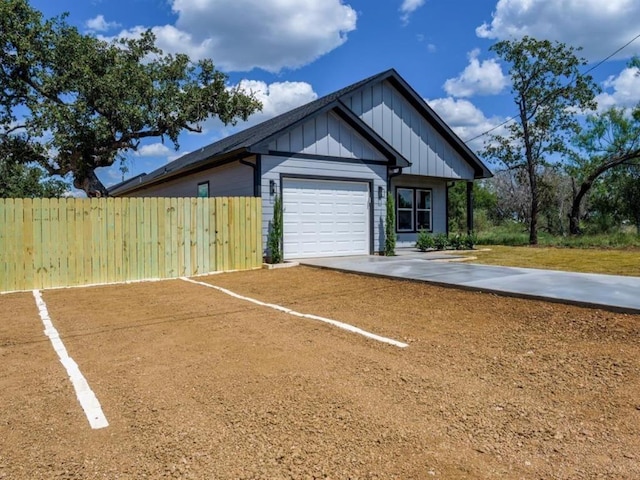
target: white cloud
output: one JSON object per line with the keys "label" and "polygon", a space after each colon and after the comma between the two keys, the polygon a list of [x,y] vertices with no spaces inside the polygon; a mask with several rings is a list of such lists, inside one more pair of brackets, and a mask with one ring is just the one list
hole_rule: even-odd
{"label": "white cloud", "polygon": [[[488,140],[489,136],[476,137],[496,127],[502,123],[503,119],[497,117],[487,118],[482,111],[469,101],[464,99],[455,99],[451,97],[427,100],[426,101],[463,141],[473,140],[466,143],[473,151],[478,152],[482,150],[484,146],[484,142]],[[500,127],[490,133],[494,134],[505,134],[504,127]]]}
{"label": "white cloud", "polygon": [[242,130],[319,98],[311,85],[305,82],[277,82],[269,84],[262,81],[243,79],[238,85],[247,92],[252,92],[262,104],[262,111],[254,113],[246,122],[240,122],[234,126],[226,126],[217,118],[206,121],[203,127],[207,132],[215,132],[211,141],[216,141],[238,131]]}
{"label": "white cloud", "polygon": [[99,15],[94,18],[87,20],[85,24],[88,29],[92,31],[99,32],[104,32],[116,28],[121,25],[116,22],[107,22],[103,15]]}
{"label": "white cloud", "polygon": [[144,145],[138,149],[135,153],[136,156],[143,157],[154,157],[167,156],[174,151],[165,145],[161,143],[154,143],[152,144]]}
{"label": "white cloud", "polygon": [[263,110],[252,117],[260,118],[260,121],[270,118],[317,99],[318,95],[313,91],[313,87],[308,83],[304,82],[277,82],[267,85],[264,81],[244,80],[240,82],[239,87],[248,92],[253,92],[257,98],[263,105]]}
{"label": "white cloud", "polygon": [[479,50],[476,49],[469,53],[469,64],[458,77],[447,80],[443,86],[446,92],[450,95],[458,97],[470,97],[474,95],[488,95],[500,93],[508,83],[508,79],[503,73],[500,65],[495,59],[485,60],[481,62],[478,60]]}
{"label": "white cloud", "polygon": [[[193,59],[212,58],[216,66],[226,71],[248,71],[254,68],[260,68],[270,72],[277,72],[285,68],[298,68],[311,62],[343,44],[347,39],[347,34],[356,29],[357,13],[341,0],[173,0],[172,8],[178,17],[175,25],[153,26],[152,30],[157,37],[158,46],[168,53],[185,52]],[[146,27],[140,26],[121,32],[120,37],[138,36]]]}
{"label": "white cloud", "polygon": [[[581,54],[591,61],[601,60],[628,42],[638,34],[638,20],[640,16],[640,2],[635,0],[498,0],[491,24],[484,24],[475,29],[478,37],[502,40],[521,37],[527,35],[540,39],[556,40],[577,47],[583,47]],[[629,58],[640,51],[637,41],[614,58]]]}
{"label": "white cloud", "polygon": [[400,9],[401,15],[401,19],[404,25],[408,24],[410,15],[414,12],[419,8],[425,4],[425,0],[403,0]]}
{"label": "white cloud", "polygon": [[630,108],[636,106],[640,101],[640,70],[636,66],[631,68],[626,68],[617,76],[611,76],[602,84],[605,91],[596,97],[598,104],[598,110],[602,111],[610,107]]}

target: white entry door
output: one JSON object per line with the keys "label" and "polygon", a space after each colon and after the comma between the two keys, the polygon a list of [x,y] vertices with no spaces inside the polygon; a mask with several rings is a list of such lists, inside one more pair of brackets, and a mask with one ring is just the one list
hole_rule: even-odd
{"label": "white entry door", "polygon": [[294,179],[284,178],[283,183],[283,219],[284,223],[283,242],[284,255],[285,259],[335,256],[366,255],[370,253],[369,198],[369,183],[359,182],[326,180]]}

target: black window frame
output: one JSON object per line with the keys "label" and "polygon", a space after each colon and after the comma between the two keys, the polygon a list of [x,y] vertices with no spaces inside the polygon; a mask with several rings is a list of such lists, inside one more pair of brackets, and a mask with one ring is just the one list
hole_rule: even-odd
{"label": "black window frame", "polygon": [[[210,198],[210,186],[209,181],[205,181],[203,182],[199,182],[197,185],[196,197],[199,198]],[[206,195],[202,195],[200,194],[200,190],[201,186],[206,186]]]}
{"label": "black window frame", "polygon": [[[429,212],[429,229],[424,230],[428,232],[433,232],[433,188],[414,187],[398,186],[395,189],[395,198],[396,222],[395,229],[397,234],[412,233],[416,233],[420,230],[417,228],[418,222],[418,212]],[[412,193],[411,217],[412,221],[411,229],[399,229],[399,211],[408,211],[408,208],[401,208],[398,199],[400,189],[401,190],[410,190]],[[430,208],[418,208],[418,192],[426,192],[429,196],[429,202]]]}

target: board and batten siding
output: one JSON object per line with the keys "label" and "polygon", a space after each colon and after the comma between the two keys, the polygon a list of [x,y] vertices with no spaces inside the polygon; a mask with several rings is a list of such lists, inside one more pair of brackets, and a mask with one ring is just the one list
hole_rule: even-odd
{"label": "board and batten siding", "polygon": [[373,146],[350,127],[347,123],[332,112],[327,112],[311,119],[307,122],[291,130],[269,144],[269,151],[291,152],[323,156],[338,157],[352,159],[362,159],[382,161],[386,161],[385,157]]}
{"label": "board and batten siding", "polygon": [[[196,197],[198,183],[209,182],[209,197],[219,197],[254,196],[254,175],[253,168],[237,161],[200,172],[185,176],[136,191],[123,194],[122,196],[147,197],[165,197],[169,198],[182,197]],[[255,157],[249,157],[247,161],[255,164]]]}
{"label": "board and batten siding", "polygon": [[406,99],[397,91],[391,83],[385,80],[367,87],[344,99],[349,108],[408,160],[413,164],[404,169],[402,173],[450,179],[459,179],[474,180],[474,170]]}
{"label": "board and batten siding", "polygon": [[378,187],[382,187],[386,193],[386,181],[387,169],[386,165],[359,162],[324,159],[314,159],[264,155],[261,162],[263,222],[262,227],[263,243],[266,247],[269,223],[272,219],[275,196],[270,194],[270,181],[273,180],[277,186],[277,193],[281,194],[281,178],[289,176],[322,178],[336,180],[356,180],[366,182],[371,182],[371,206],[373,210],[373,251],[383,251],[384,232],[385,199],[377,199]]}
{"label": "board and batten siding", "polygon": [[[396,188],[400,187],[430,189],[432,193],[432,211],[433,233],[446,233],[447,226],[446,209],[447,181],[435,178],[429,178],[412,175],[402,175],[392,178],[390,190],[393,194],[395,199]],[[417,239],[417,233],[397,233],[397,241],[396,245],[401,248],[406,247],[414,247]]]}

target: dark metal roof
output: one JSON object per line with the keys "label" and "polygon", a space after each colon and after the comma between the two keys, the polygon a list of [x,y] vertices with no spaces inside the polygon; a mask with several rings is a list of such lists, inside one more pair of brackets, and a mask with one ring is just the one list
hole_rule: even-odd
{"label": "dark metal roof", "polygon": [[436,122],[439,131],[452,143],[468,162],[476,168],[477,178],[483,178],[477,173],[488,172],[487,177],[492,175],[482,163],[435,113],[407,84],[394,69],[390,69],[362,80],[330,94],[241,131],[200,149],[185,155],[153,171],[144,177],[138,175],[138,182],[128,180],[109,189],[111,194],[119,194],[169,179],[213,163],[235,157],[241,158],[252,153],[260,153],[259,148],[273,137],[291,128],[313,116],[329,109],[336,109],[346,121],[360,123],[356,128],[377,146],[388,153],[394,160],[398,166],[407,166],[411,163],[406,159],[376,133],[352,114],[346,111],[347,107],[339,100],[369,84],[387,79],[394,81],[395,85],[401,86],[406,94],[410,95],[414,103],[417,97],[420,101],[420,109]]}

